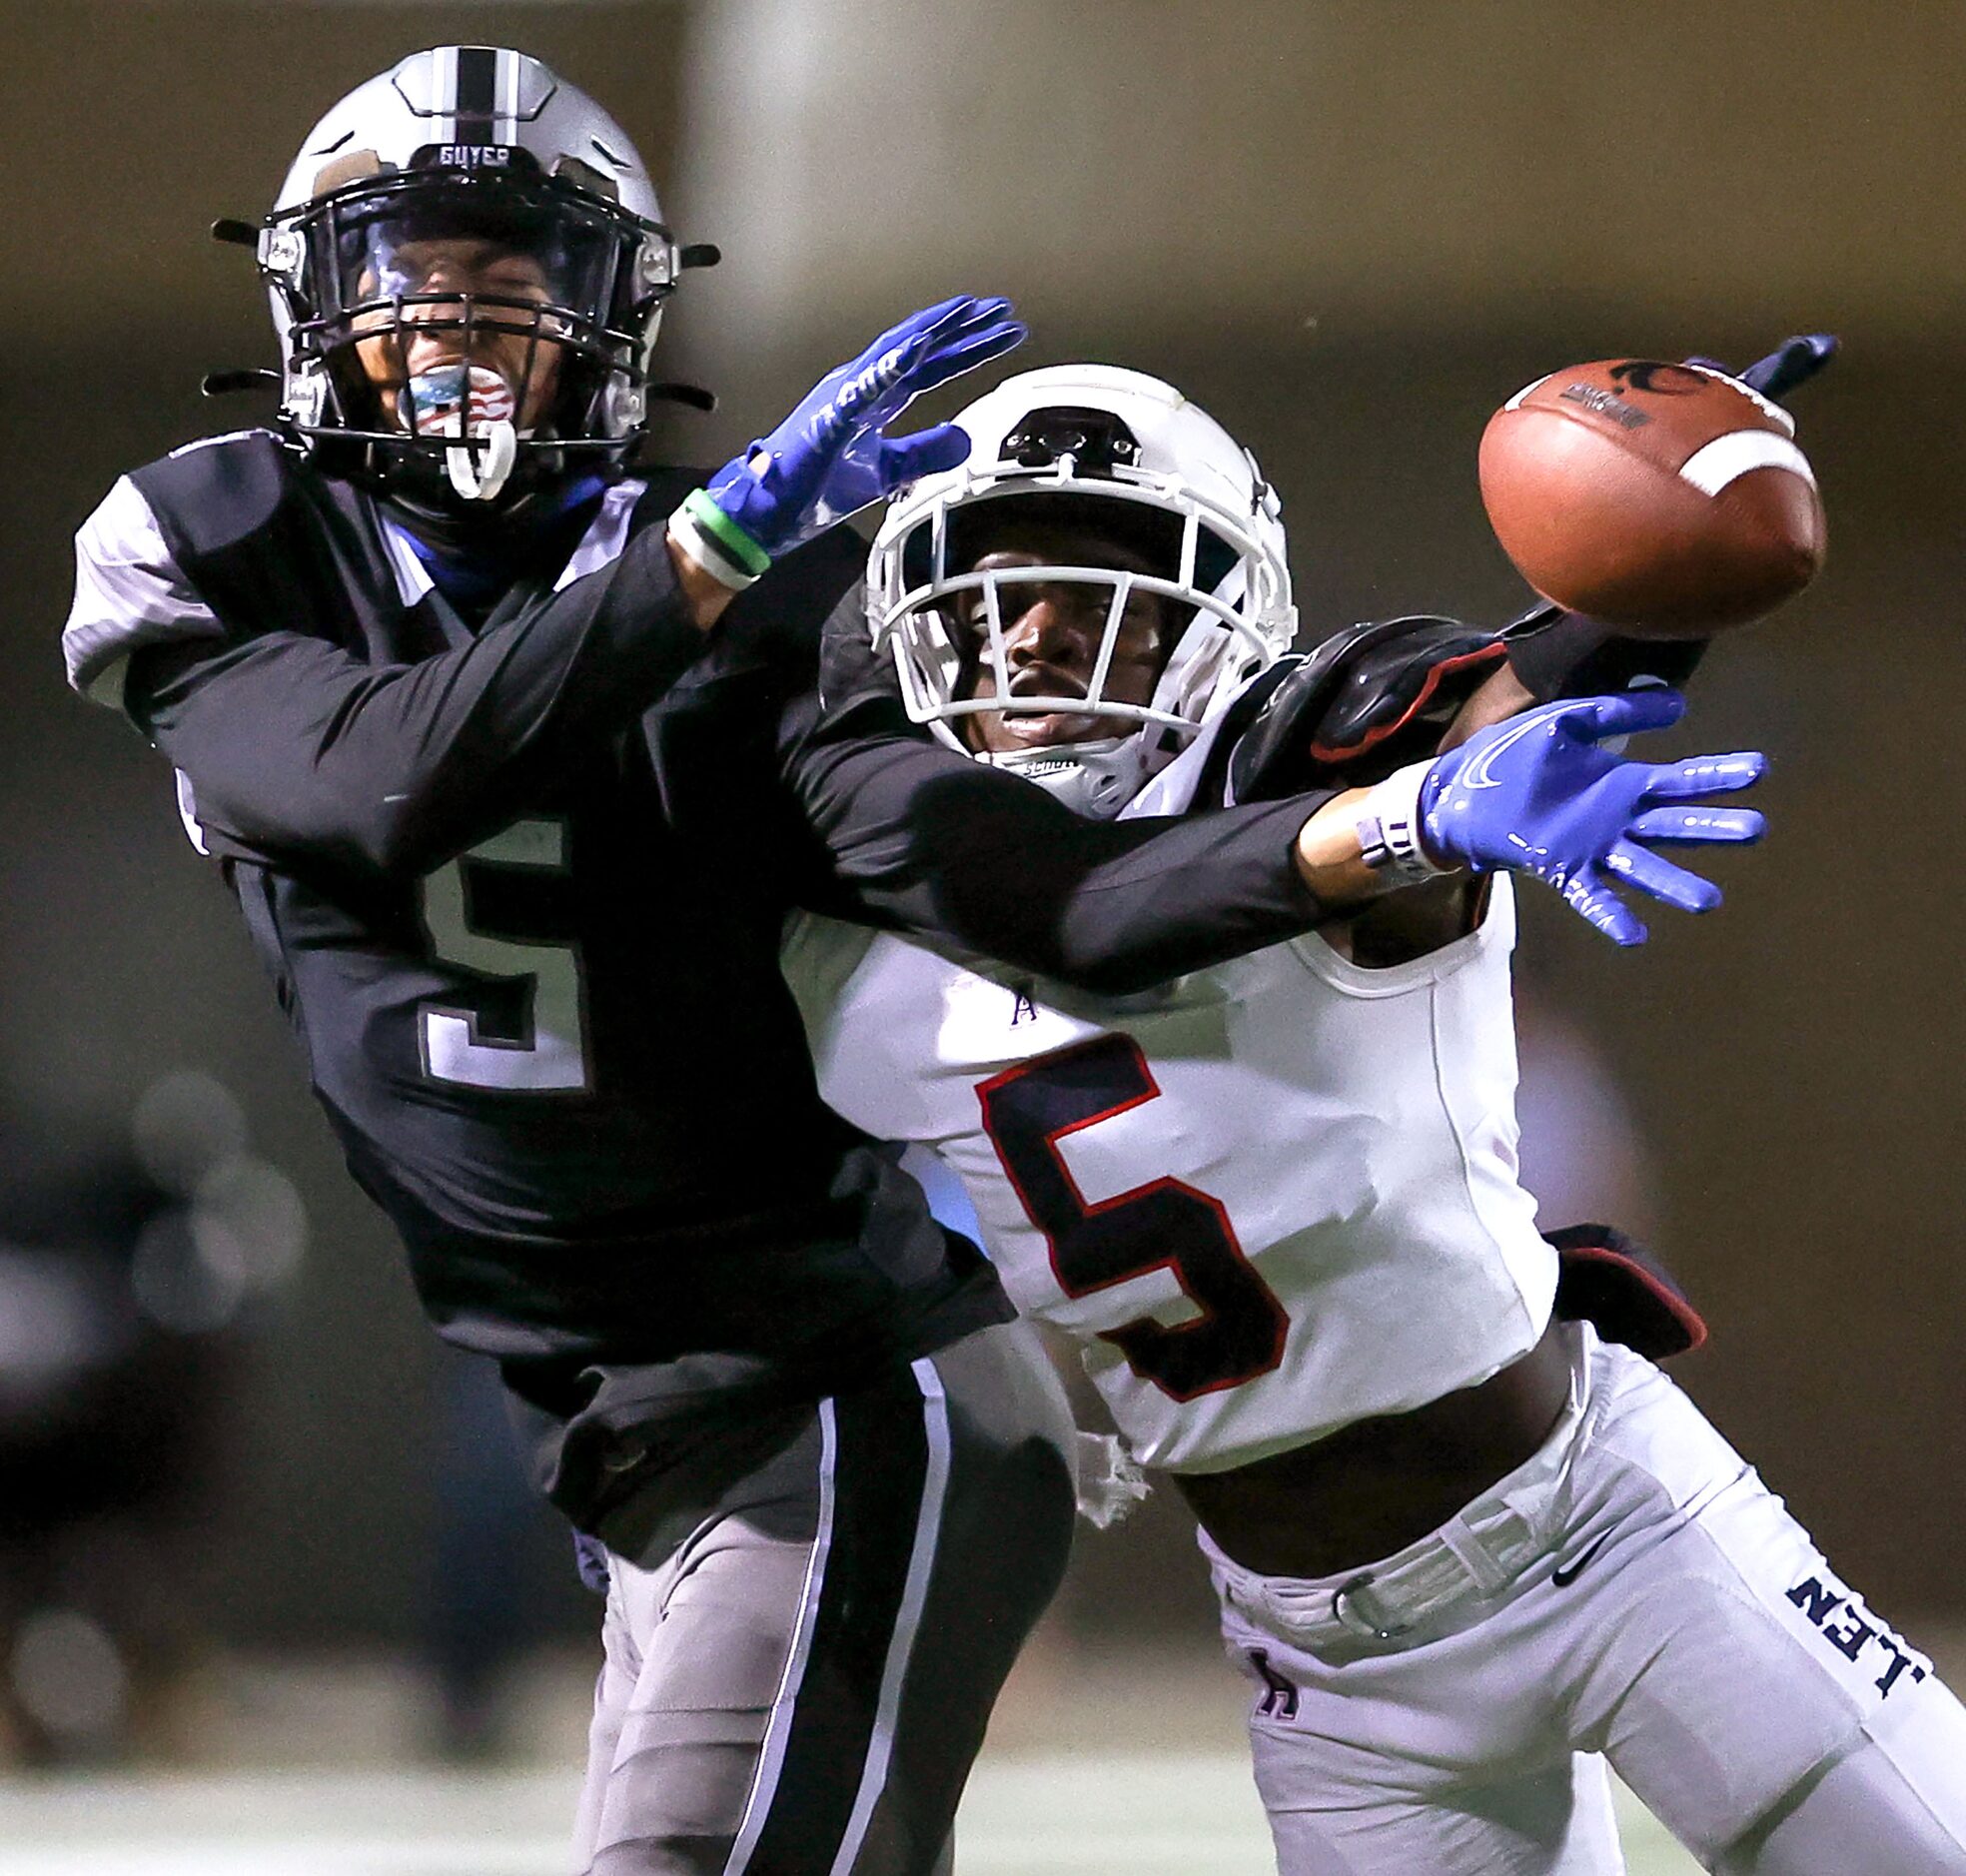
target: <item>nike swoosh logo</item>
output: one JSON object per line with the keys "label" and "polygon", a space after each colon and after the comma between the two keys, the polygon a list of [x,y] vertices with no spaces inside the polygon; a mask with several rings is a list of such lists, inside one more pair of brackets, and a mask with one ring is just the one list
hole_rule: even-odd
{"label": "nike swoosh logo", "polygon": [[1490,771],[1495,760],[1524,738],[1540,731],[1551,717],[1559,714],[1567,706],[1559,704],[1542,708],[1523,717],[1475,754],[1461,770],[1456,779],[1459,784],[1469,789],[1484,789],[1501,785]]}
{"label": "nike swoosh logo", "polygon": [[1553,1570],[1551,1580],[1553,1585],[1560,1588],[1569,1585],[1607,1540],[1610,1533],[1606,1532],[1594,1541],[1566,1567],[1560,1566]]}

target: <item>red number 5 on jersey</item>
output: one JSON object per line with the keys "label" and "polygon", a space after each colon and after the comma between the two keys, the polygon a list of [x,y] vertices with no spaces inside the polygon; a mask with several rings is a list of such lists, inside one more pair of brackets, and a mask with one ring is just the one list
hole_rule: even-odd
{"label": "red number 5 on jersey", "polygon": [[1053,1272],[1067,1295],[1076,1299],[1161,1270],[1170,1270],[1200,1316],[1170,1327],[1145,1317],[1102,1336],[1121,1350],[1134,1372],[1180,1403],[1237,1386],[1279,1366],[1289,1321],[1281,1302],[1246,1258],[1220,1201],[1168,1176],[1091,1205],[1086,1202],[1057,1148],[1062,1139],[1158,1097],[1160,1091],[1136,1042],[1122,1034],[1109,1034],[1029,1061],[978,1085],[983,1124],[1028,1217],[1047,1240]]}

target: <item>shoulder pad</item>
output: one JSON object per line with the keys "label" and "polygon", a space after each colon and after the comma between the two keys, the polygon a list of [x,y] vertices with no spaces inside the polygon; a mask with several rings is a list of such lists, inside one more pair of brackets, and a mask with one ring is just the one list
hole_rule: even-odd
{"label": "shoulder pad", "polygon": [[198,440],[135,471],[130,477],[159,521],[173,549],[180,557],[218,552],[268,524],[293,491],[303,460],[298,451],[270,430],[253,430]]}
{"label": "shoulder pad", "polygon": [[148,644],[223,636],[224,627],[181,569],[153,511],[132,477],[121,476],[76,532],[76,578],[73,598],[61,638],[70,685],[102,704],[122,706],[125,668],[129,655]]}
{"label": "shoulder pad", "polygon": [[1542,1234],[1559,1255],[1559,1273],[1553,1312],[1560,1320],[1588,1320],[1603,1339],[1625,1346],[1655,1362],[1700,1347],[1708,1338],[1707,1324],[1660,1258],[1624,1234],[1603,1224],[1584,1224]]}
{"label": "shoulder pad", "polygon": [[1230,779],[1236,801],[1273,798],[1310,789],[1367,785],[1405,764],[1433,756],[1447,727],[1471,693],[1504,658],[1504,647],[1492,630],[1430,614],[1354,624],[1297,661],[1275,686],[1230,759]]}

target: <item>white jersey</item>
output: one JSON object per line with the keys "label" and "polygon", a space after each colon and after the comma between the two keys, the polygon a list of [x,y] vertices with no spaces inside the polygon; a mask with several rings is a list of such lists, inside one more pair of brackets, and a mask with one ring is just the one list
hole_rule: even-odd
{"label": "white jersey", "polygon": [[1128,998],[1094,998],[993,965],[960,962],[917,942],[803,915],[788,932],[783,962],[805,1017],[824,1099],[875,1137],[926,1143],[963,1179],[1002,1282],[1022,1312],[1073,1334],[1127,1443],[1143,1464],[1197,1471],[1224,1469],[1480,1382],[1533,1347],[1550,1318],[1557,1259],[1535,1230],[1533,1201],[1516,1181],[1513,1035],[1508,970],[1515,923],[1509,881],[1497,877],[1481,927],[1426,957],[1384,970],[1355,967],[1315,933]]}

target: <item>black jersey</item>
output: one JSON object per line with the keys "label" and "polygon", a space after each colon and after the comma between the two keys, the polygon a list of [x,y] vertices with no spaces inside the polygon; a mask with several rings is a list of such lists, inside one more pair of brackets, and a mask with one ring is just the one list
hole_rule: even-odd
{"label": "black jersey", "polygon": [[784,914],[795,903],[928,932],[1096,988],[1143,983],[1303,929],[1316,914],[1288,861],[1303,802],[1188,823],[1089,824],[1026,784],[937,747],[863,695],[844,724],[826,719],[812,690],[825,619],[855,609],[862,544],[843,530],[789,556],[735,602],[708,640],[690,622],[664,546],[663,518],[698,476],[673,470],[611,487],[580,534],[540,557],[474,629],[445,601],[401,527],[365,493],[311,471],[273,435],[255,432],[191,447],[124,479],[80,535],[78,595],[66,642],[77,685],[119,698],[176,767],[188,828],[225,869],[357,1178],[398,1226],[425,1306],[448,1339],[500,1359],[509,1385],[542,1416],[542,1482],[580,1519],[667,1423],[685,1444],[704,1408],[734,1391],[822,1391],[874,1361],[923,1355],[1009,1311],[981,1256],[937,1228],[890,1157],[823,1107],[776,955]]}

